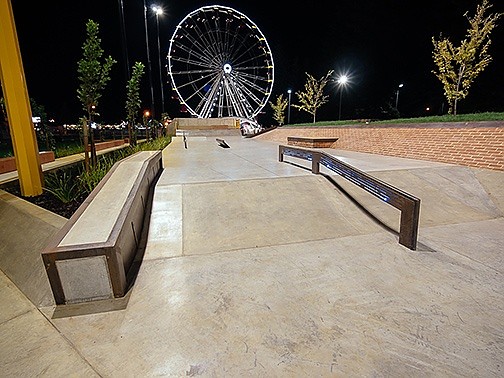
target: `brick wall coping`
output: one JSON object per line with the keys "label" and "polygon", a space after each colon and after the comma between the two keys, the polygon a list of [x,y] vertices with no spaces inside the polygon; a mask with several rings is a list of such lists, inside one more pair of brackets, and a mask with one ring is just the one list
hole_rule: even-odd
{"label": "brick wall coping", "polygon": [[281,129],[322,129],[345,128],[356,128],[360,129],[365,128],[438,128],[487,128],[489,127],[504,128],[504,121],[481,121],[477,122],[444,122],[422,123],[392,123],[388,124],[368,123],[370,124],[360,123],[345,125],[309,126],[310,125],[302,126],[282,126]]}

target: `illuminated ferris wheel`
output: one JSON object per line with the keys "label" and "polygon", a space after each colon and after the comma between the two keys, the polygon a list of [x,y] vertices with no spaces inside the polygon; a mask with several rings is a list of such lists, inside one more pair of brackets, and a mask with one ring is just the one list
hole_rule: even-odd
{"label": "illuminated ferris wheel", "polygon": [[168,57],[168,71],[171,81],[172,89],[176,91],[181,104],[194,116],[201,118],[236,116],[253,120],[266,104],[271,93],[274,79],[273,58],[268,43],[259,28],[245,15],[231,8],[222,6],[204,6],[190,13],[178,24],[170,42]]}

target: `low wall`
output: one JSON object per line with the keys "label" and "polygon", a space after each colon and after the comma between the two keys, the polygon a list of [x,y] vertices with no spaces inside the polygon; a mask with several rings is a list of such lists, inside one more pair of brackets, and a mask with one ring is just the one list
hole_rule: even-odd
{"label": "low wall", "polygon": [[230,117],[224,117],[222,118],[175,118],[172,123],[174,128],[180,130],[209,130],[232,129],[240,129],[240,123],[238,118]]}
{"label": "low wall", "polygon": [[497,170],[504,170],[504,122],[500,121],[490,122],[422,124],[379,125],[330,127],[282,127],[256,137],[263,140],[270,140],[285,144],[289,136],[302,137],[333,137],[338,139],[331,148],[353,151],[441,162],[460,165]]}
{"label": "low wall", "polygon": [[[7,158],[0,158],[0,174],[9,172],[16,171],[16,166],[15,157],[9,157]],[[51,162],[55,160],[55,157],[54,152],[50,151],[44,151],[39,153],[40,161],[41,164]]]}
{"label": "low wall", "polygon": [[122,140],[115,140],[103,142],[96,143],[95,146],[97,151],[98,151],[114,147],[122,146],[126,143],[128,143],[126,141],[121,139]]}

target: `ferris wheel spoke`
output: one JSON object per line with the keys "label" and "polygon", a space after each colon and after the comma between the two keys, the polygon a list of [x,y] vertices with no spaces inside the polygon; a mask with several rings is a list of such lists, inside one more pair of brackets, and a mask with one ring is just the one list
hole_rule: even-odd
{"label": "ferris wheel spoke", "polygon": [[231,110],[229,114],[233,116],[241,113],[239,106],[239,100],[233,90],[233,86],[230,83],[228,79],[224,80],[224,87],[226,95],[228,107]]}
{"label": "ferris wheel spoke", "polygon": [[201,81],[211,76],[212,75],[205,75],[189,81],[178,86],[180,89],[196,83],[199,81]]}
{"label": "ferris wheel spoke", "polygon": [[224,45],[225,47],[224,52],[225,56],[224,56],[226,60],[229,60],[230,56],[230,45],[229,47],[230,26],[232,22],[232,20],[228,19],[226,19],[226,29],[224,33]]}
{"label": "ferris wheel spoke", "polygon": [[262,105],[263,103],[260,98],[255,95],[245,84],[246,83],[242,83],[240,79],[236,80],[242,84],[241,88],[248,96],[248,97],[256,103],[256,105]]}
{"label": "ferris wheel spoke", "polygon": [[213,22],[215,26],[215,30],[211,28],[210,23],[211,22],[207,17],[208,22],[205,23],[205,26],[209,35],[213,40],[215,49],[217,53],[216,53],[222,61],[224,59],[222,45],[220,41],[219,34],[219,30],[218,17],[214,15],[212,18],[213,18]]}
{"label": "ferris wheel spoke", "polygon": [[211,87],[209,91],[207,91],[198,104],[195,109],[203,118],[205,118],[211,115],[213,104],[215,97],[218,93],[218,91],[220,84],[220,79],[221,75],[217,75],[217,76],[213,78],[213,82]]}
{"label": "ferris wheel spoke", "polygon": [[228,60],[232,60],[233,58],[233,51],[235,51],[235,47],[237,42],[240,38],[238,38],[240,32],[240,28],[238,27],[237,27],[231,39],[232,43],[228,50],[228,54],[227,58]]}
{"label": "ferris wheel spoke", "polygon": [[235,104],[237,109],[238,109],[238,113],[237,114],[245,115],[247,117],[245,118],[250,118],[250,113],[251,115],[250,109],[252,108],[244,95],[243,91],[243,87],[239,86],[234,83],[235,85],[230,86],[231,90],[232,93],[233,91],[233,97],[235,101],[234,104]]}
{"label": "ferris wheel spoke", "polygon": [[[212,60],[212,56],[207,56],[203,54],[207,51],[207,50],[204,45],[203,45],[193,36],[188,32],[187,31],[184,35],[193,45],[193,46],[197,47],[199,51],[204,52],[201,55],[205,56],[205,59],[208,60],[209,64],[211,64]],[[183,49],[188,52],[189,52],[194,50],[193,48],[187,47],[185,45],[179,44],[187,49]]]}
{"label": "ferris wheel spoke", "polygon": [[[176,46],[183,50],[191,56],[193,56],[199,59],[201,64],[200,65],[212,66],[212,59],[200,53],[195,51],[189,47],[182,44],[179,44]],[[174,60],[178,60],[181,61],[180,58],[174,58]]]}
{"label": "ferris wheel spoke", "polygon": [[224,97],[222,89],[219,94],[218,103],[219,101],[218,107],[218,111],[217,113],[218,117],[222,117],[223,116],[224,106]]}
{"label": "ferris wheel spoke", "polygon": [[[233,61],[239,61],[243,56],[251,51],[259,42],[258,40],[257,42],[253,44],[250,46],[238,56],[237,57],[233,57]],[[237,53],[239,52],[238,50]]]}
{"label": "ferris wheel spoke", "polygon": [[238,76],[237,74],[237,79],[241,84],[246,85],[251,88],[261,93],[266,94],[266,93],[264,90],[264,88],[258,85],[254,82],[243,76]]}
{"label": "ferris wheel spoke", "polygon": [[[261,55],[253,56],[245,60],[239,62],[235,61],[234,65],[237,67],[242,67],[246,64],[249,64],[250,62],[258,64],[259,63],[259,59],[257,59],[261,56],[267,56],[267,54],[265,54]],[[268,62],[267,59],[264,59],[265,68],[271,66],[271,63]]]}
{"label": "ferris wheel spoke", "polygon": [[[214,83],[216,81],[218,82],[217,78],[221,75],[217,74],[212,75],[214,76],[209,75],[203,76],[205,77],[201,77],[196,81],[201,81],[209,77],[211,78],[197,88],[194,93],[186,98],[186,102],[190,100],[197,95],[202,98],[206,96],[201,94],[205,87],[207,87],[210,83]],[[193,82],[189,84],[195,84],[195,82]]]}
{"label": "ferris wheel spoke", "polygon": [[215,43],[212,39],[212,35],[211,32],[208,27],[209,21],[207,16],[207,12],[203,12],[203,17],[204,15],[205,20],[203,23],[203,25],[206,31],[206,34],[202,31],[197,23],[194,24],[194,28],[199,34],[199,36],[207,47],[212,52],[214,56],[219,54],[216,48]]}
{"label": "ferris wheel spoke", "polygon": [[[263,76],[251,74],[244,72],[240,69],[234,69],[234,71],[239,73],[240,77],[243,77],[251,79],[255,81],[270,82],[271,82],[271,79],[267,76]],[[258,68],[265,69],[265,67],[256,67]]]}
{"label": "ferris wheel spoke", "polygon": [[172,71],[173,74],[179,74],[177,75],[184,74],[192,74],[211,73],[215,73],[216,71],[217,70],[213,69],[195,70],[197,69],[193,70],[177,71]]}
{"label": "ferris wheel spoke", "polygon": [[[193,22],[191,25],[197,33],[203,44],[203,46],[206,46],[213,50],[213,54],[214,53],[216,52],[211,48],[213,48],[213,44],[207,39],[205,35],[199,27],[199,24],[192,19],[192,16],[191,19]],[[205,16],[205,20],[207,20],[206,13],[207,12],[203,11],[203,16]],[[205,48],[202,49],[205,50]]]}

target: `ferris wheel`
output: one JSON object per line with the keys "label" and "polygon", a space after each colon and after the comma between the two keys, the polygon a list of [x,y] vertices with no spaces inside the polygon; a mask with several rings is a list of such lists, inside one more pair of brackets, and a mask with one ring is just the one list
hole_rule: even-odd
{"label": "ferris wheel", "polygon": [[273,58],[268,43],[259,28],[245,15],[231,8],[222,6],[204,6],[190,13],[178,24],[170,42],[168,57],[168,72],[171,80],[172,88],[176,92],[180,102],[194,116],[201,118],[236,116],[253,120],[266,104],[271,93],[274,79]]}

